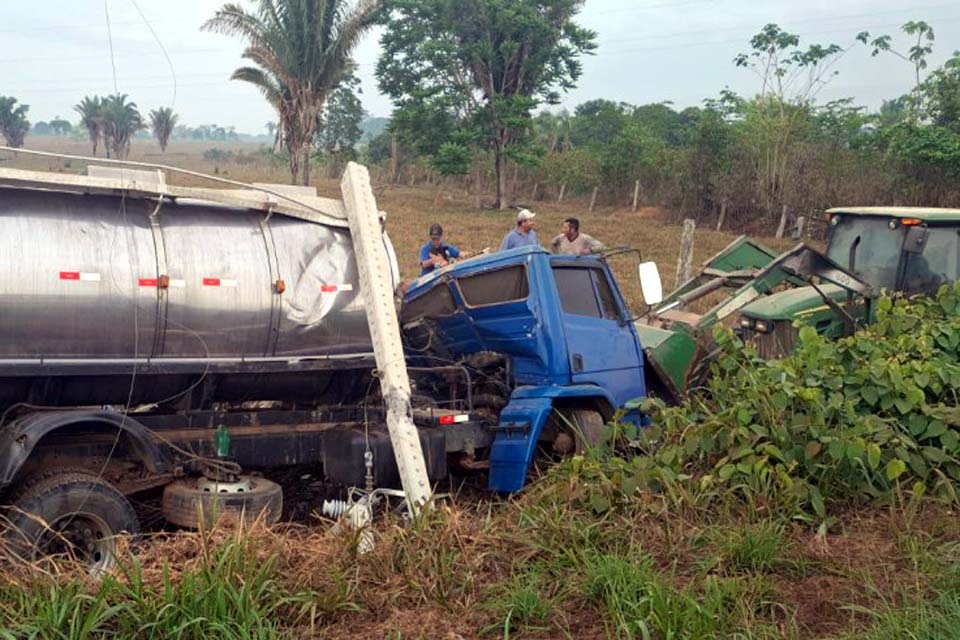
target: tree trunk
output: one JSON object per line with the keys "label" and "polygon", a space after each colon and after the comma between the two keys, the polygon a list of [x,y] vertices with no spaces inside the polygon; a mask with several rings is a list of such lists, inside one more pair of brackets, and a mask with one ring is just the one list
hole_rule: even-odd
{"label": "tree trunk", "polygon": [[297,150],[289,146],[287,147],[288,155],[288,163],[291,175],[290,180],[290,185],[296,185],[300,176],[300,157]]}
{"label": "tree trunk", "polygon": [[396,133],[395,132],[391,134],[391,148],[390,169],[391,183],[397,184],[399,177],[399,147]]}
{"label": "tree trunk", "polygon": [[310,165],[311,155],[311,144],[308,142],[303,145],[302,152],[302,182],[303,186],[310,186],[310,173],[311,169]]}
{"label": "tree trunk", "polygon": [[506,158],[503,149],[502,140],[498,140],[496,144],[495,153],[495,160],[496,176],[497,182],[495,207],[500,210],[504,210],[508,208],[506,198],[507,186]]}

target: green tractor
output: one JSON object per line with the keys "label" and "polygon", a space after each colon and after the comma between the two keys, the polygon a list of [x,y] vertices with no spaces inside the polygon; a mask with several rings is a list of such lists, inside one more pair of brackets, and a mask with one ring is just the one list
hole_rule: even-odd
{"label": "green tractor", "polygon": [[[652,306],[637,325],[645,352],[649,384],[659,396],[676,401],[705,382],[715,347],[712,341],[713,328],[720,322],[734,327],[745,341],[753,343],[762,357],[779,358],[792,351],[798,334],[796,320],[816,328],[818,332],[835,337],[851,334],[858,326],[875,320],[875,299],[881,290],[900,291],[910,295],[935,293],[940,285],[960,278],[960,210],[913,208],[868,207],[831,209],[827,214],[830,223],[826,254],[802,244],[779,256],[759,243],[742,236],[702,266],[694,277],[664,299],[658,295],[659,279],[648,263],[640,268],[645,298]],[[690,309],[697,306],[708,308],[700,314]]]}

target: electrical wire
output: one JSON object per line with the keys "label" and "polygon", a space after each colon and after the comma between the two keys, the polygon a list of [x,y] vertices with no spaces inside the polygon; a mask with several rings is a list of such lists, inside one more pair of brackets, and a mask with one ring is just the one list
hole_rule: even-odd
{"label": "electrical wire", "polygon": [[173,82],[173,93],[170,105],[171,109],[175,106],[177,94],[177,75],[171,59],[161,40],[140,8],[136,0],[130,0],[130,1],[140,16],[143,22],[147,27],[163,54],[169,66]]}
{"label": "electrical wire", "polygon": [[115,94],[119,93],[117,81],[117,76],[115,60],[111,25],[108,4],[108,0],[104,0],[104,9],[106,20],[108,38],[110,53],[110,59],[112,68],[113,76],[114,92]]}

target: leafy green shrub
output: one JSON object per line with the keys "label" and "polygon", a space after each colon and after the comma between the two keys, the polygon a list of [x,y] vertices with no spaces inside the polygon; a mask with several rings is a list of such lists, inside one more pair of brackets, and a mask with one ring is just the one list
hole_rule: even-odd
{"label": "leafy green shrub", "polygon": [[917,495],[933,492],[954,500],[960,474],[960,283],[942,287],[936,298],[880,298],[876,323],[848,338],[833,342],[806,326],[800,329],[796,352],[779,362],[765,362],[727,330],[718,328],[715,338],[722,352],[714,364],[709,393],[672,408],[652,399],[644,403],[657,427],[641,430],[638,436],[651,455],[616,461],[615,486],[628,495],[645,486],[675,495],[692,492],[736,495],[775,509],[826,518],[826,503],[887,498],[902,485]]}

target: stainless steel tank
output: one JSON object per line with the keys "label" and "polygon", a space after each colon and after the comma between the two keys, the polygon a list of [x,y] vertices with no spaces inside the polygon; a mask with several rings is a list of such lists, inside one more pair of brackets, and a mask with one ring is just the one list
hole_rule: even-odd
{"label": "stainless steel tank", "polygon": [[[45,392],[37,391],[38,379],[89,380],[92,375],[115,376],[122,390],[123,379],[138,369],[143,378],[137,401],[153,401],[188,382],[195,374],[220,375],[220,397],[231,397],[223,382],[233,379],[245,400],[283,394],[283,390],[256,392],[257,387],[269,387],[272,378],[292,380],[298,370],[349,368],[372,349],[359,289],[357,266],[348,230],[269,213],[195,201],[178,201],[0,188],[0,377],[20,378],[20,391],[0,394],[0,407],[20,394],[34,401],[51,401]],[[117,392],[99,392],[87,383],[84,389],[60,390],[55,404],[74,403],[86,396],[90,405],[116,399]],[[181,376],[180,381],[157,381],[163,374]],[[316,393],[316,376],[306,386]],[[256,375],[256,385],[242,374]]]}

